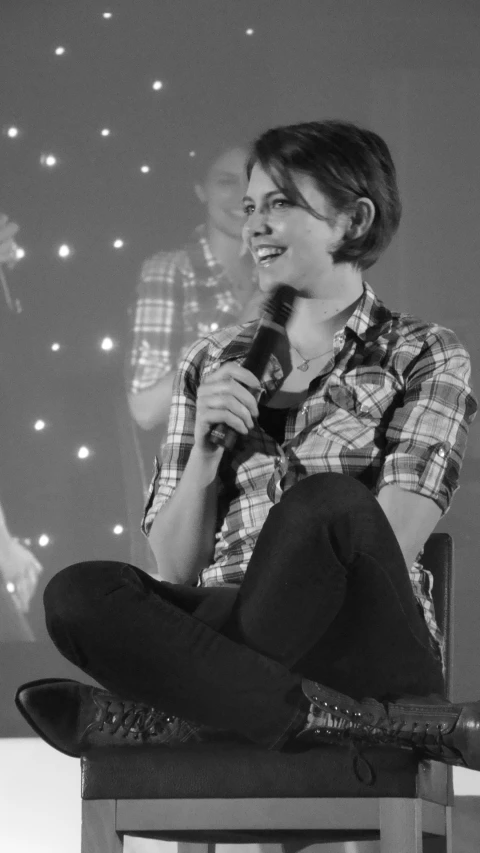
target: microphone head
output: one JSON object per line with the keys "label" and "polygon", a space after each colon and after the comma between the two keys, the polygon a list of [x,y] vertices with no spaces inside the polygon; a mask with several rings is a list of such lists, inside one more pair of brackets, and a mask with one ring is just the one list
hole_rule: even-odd
{"label": "microphone head", "polygon": [[282,283],[276,286],[272,291],[264,306],[264,318],[281,326],[285,326],[292,313],[294,302],[298,294],[295,288],[287,284]]}

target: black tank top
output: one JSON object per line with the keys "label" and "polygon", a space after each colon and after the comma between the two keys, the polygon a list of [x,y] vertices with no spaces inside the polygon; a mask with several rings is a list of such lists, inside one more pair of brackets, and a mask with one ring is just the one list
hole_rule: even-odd
{"label": "black tank top", "polygon": [[287,416],[288,418],[289,408],[275,408],[259,405],[259,412],[258,423],[266,433],[273,437],[277,443],[281,445],[285,440],[285,431]]}

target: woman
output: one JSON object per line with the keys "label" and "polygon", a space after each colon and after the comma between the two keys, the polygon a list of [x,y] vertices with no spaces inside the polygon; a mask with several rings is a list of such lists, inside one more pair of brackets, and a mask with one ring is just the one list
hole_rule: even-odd
{"label": "woman", "polygon": [[[143,525],[156,558],[161,583],[130,566],[111,563],[78,564],[57,574],[44,594],[48,629],[59,650],[107,689],[51,679],[21,687],[16,704],[37,732],[56,748],[75,756],[98,744],[135,741],[169,744],[235,734],[273,750],[338,736],[344,744],[360,739],[422,748],[439,759],[480,769],[480,703],[455,706],[443,700],[442,662],[428,579],[417,558],[456,490],[468,426],[475,414],[468,355],[451,330],[387,310],[362,277],[389,243],[401,217],[395,170],[386,144],[377,135],[346,122],[326,120],[266,131],[253,145],[249,161],[244,239],[258,267],[260,286],[265,295],[281,281],[299,292],[282,344],[270,360],[261,382],[242,366],[258,322],[227,328],[192,345],[176,375],[166,447],[151,490]],[[231,452],[211,444],[210,428],[219,422],[234,428],[240,438]]]}

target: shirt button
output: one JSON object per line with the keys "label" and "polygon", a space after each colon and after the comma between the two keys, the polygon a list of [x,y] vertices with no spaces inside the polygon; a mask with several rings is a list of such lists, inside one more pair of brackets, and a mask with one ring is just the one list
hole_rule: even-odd
{"label": "shirt button", "polygon": [[281,462],[281,458],[278,456],[276,456],[274,460],[275,466],[279,466]]}
{"label": "shirt button", "polygon": [[451,446],[447,443],[442,443],[444,444],[439,444],[437,447],[437,453],[440,457],[445,458]]}

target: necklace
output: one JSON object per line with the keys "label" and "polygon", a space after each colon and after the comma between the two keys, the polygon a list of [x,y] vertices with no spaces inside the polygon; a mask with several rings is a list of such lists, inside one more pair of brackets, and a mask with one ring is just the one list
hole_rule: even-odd
{"label": "necklace", "polygon": [[318,355],[317,355],[306,360],[296,347],[290,342],[291,346],[295,351],[303,360],[301,364],[296,366],[297,369],[304,372],[308,369],[310,362],[317,359],[324,355],[333,350],[332,347]]}

